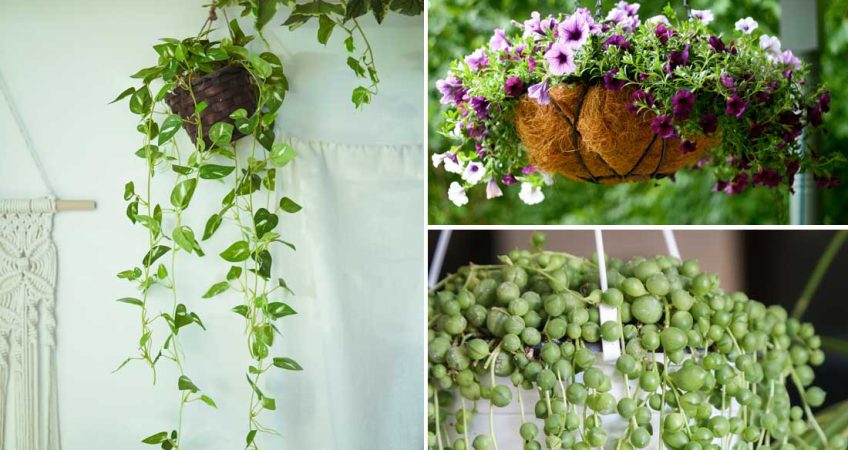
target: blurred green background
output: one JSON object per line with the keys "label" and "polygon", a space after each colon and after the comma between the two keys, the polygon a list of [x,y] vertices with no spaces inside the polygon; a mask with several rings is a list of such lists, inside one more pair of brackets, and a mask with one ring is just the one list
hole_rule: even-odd
{"label": "blurred green background", "polygon": [[[452,178],[441,169],[431,169],[429,177],[429,222],[435,224],[779,224],[788,222],[789,194],[762,188],[752,189],[744,194],[732,197],[711,191],[715,179],[711,173],[693,170],[679,171],[676,182],[668,180],[646,183],[603,186],[574,182],[558,176],[554,186],[545,188],[546,200],[539,205],[527,206],[517,198],[517,186],[506,189],[504,197],[487,202],[483,188],[469,191],[470,203],[463,207],[456,207],[448,200],[446,192]],[[444,77],[452,61],[487,43],[494,28],[507,27],[512,19],[523,21],[535,10],[545,15],[571,11],[577,6],[594,7],[594,0],[431,0],[429,10],[429,63],[430,91],[429,104],[429,152],[445,152],[452,143],[439,134],[443,108],[434,87],[435,81]],[[821,79],[832,92],[832,111],[826,118],[827,133],[818,145],[822,152],[844,152],[848,144],[848,0],[818,0],[820,23],[820,47]],[[717,16],[712,28],[727,33],[739,18],[750,16],[758,21],[762,31],[771,35],[779,34],[781,11],[779,0],[689,0],[694,9],[711,9]],[[826,224],[848,224],[848,183],[837,188],[819,193],[819,222]],[[644,19],[660,13],[668,0],[643,0],[639,15]],[[683,0],[670,2],[683,15]],[[848,182],[848,167],[836,174]],[[604,0],[604,11],[608,10],[616,1]],[[811,7],[817,0],[810,0]]]}

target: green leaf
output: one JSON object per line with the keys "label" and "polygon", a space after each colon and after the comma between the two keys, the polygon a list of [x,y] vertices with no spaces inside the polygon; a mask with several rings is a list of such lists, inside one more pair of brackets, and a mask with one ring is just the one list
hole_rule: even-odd
{"label": "green leaf", "polygon": [[174,329],[178,330],[183,327],[195,322],[191,316],[188,312],[186,307],[183,303],[176,306],[175,315],[173,321]]}
{"label": "green leaf", "polygon": [[190,391],[195,394],[199,389],[187,376],[184,375],[179,377],[178,384],[178,389],[182,391]]}
{"label": "green leaf", "polygon": [[279,205],[280,209],[288,213],[296,213],[300,211],[302,207],[291,199],[287,197],[283,197],[280,201]]}
{"label": "green leaf", "polygon": [[209,218],[206,223],[202,240],[208,240],[218,229],[222,222],[222,217],[217,214],[212,214]]}
{"label": "green leaf", "polygon": [[143,264],[145,267],[149,267],[157,260],[171,250],[171,247],[166,246],[162,245],[158,245],[150,249],[143,259]]}
{"label": "green leaf", "polygon": [[352,94],[352,101],[358,109],[364,104],[370,103],[371,99],[371,94],[369,90],[362,86],[358,86],[360,87],[355,88]]}
{"label": "green leaf", "polygon": [[263,342],[257,339],[258,340],[254,340],[251,346],[251,350],[253,357],[257,360],[261,360],[267,357],[269,352],[268,351],[268,346]]}
{"label": "green leaf", "polygon": [[276,404],[275,399],[274,399],[266,397],[262,399],[262,405],[264,409],[272,411],[276,410]]}
{"label": "green leaf", "polygon": [[125,90],[118,95],[113,101],[109,102],[109,104],[113,104],[134,93],[136,89],[134,87],[130,87]]}
{"label": "green leaf", "polygon": [[349,53],[353,53],[355,50],[355,42],[353,37],[351,36],[350,36],[345,39],[344,44],[346,49]]}
{"label": "green leaf", "polygon": [[149,444],[154,444],[152,445],[160,444],[165,441],[168,437],[168,433],[165,431],[163,431],[150,436],[141,441],[142,443]]}
{"label": "green leaf", "polygon": [[212,407],[217,409],[217,406],[213,399],[206,395],[200,395],[200,400]]}
{"label": "green leaf", "polygon": [[366,73],[365,69],[357,59],[352,57],[347,57],[347,64],[355,74],[357,77],[361,78],[365,77]]}
{"label": "green leaf", "polygon": [[424,7],[424,0],[392,0],[390,5],[390,9],[398,12],[405,15],[412,16],[418,15],[423,13]]}
{"label": "green leaf", "polygon": [[297,362],[290,358],[284,357],[275,357],[273,360],[273,365],[279,368],[290,370],[299,371],[304,370]]}
{"label": "green leaf", "polygon": [[273,345],[274,338],[273,329],[271,326],[266,324],[267,325],[260,325],[254,328],[254,332],[258,340],[264,344],[269,347]]}
{"label": "green leaf", "polygon": [[130,200],[133,196],[135,194],[134,189],[134,184],[131,180],[130,182],[126,183],[123,196],[124,200]]}
{"label": "green leaf", "polygon": [[280,302],[273,302],[268,305],[268,312],[275,320],[287,316],[297,314],[297,312],[287,304]]}
{"label": "green leaf", "polygon": [[823,348],[848,356],[848,341],[840,339],[823,336],[821,339]]}
{"label": "green leaf", "polygon": [[378,23],[382,23],[385,17],[387,10],[387,3],[384,2],[384,0],[370,0],[370,6],[374,15],[374,16]]}
{"label": "green leaf", "polygon": [[255,26],[256,30],[261,30],[273,17],[276,14],[278,5],[278,0],[258,0],[258,10],[256,16]]}
{"label": "green leaf", "polygon": [[291,294],[294,295],[294,293],[289,287],[286,282],[283,278],[278,278],[278,282],[279,286]]}
{"label": "green leaf", "polygon": [[181,175],[187,176],[191,174],[192,173],[194,169],[190,167],[176,164],[173,164],[171,167],[172,171]]}
{"label": "green leaf", "polygon": [[159,132],[158,143],[161,145],[171,139],[179,130],[183,124],[182,118],[179,115],[171,114],[163,121]]}
{"label": "green leaf", "polygon": [[269,212],[266,208],[259,208],[254,215],[254,223],[257,236],[260,238],[274,229],[277,225],[279,220],[277,215]]}
{"label": "green leaf", "polygon": [[345,15],[345,20],[350,20],[361,16],[368,12],[368,3],[364,0],[350,0],[347,4]]}
{"label": "green leaf", "polygon": [[293,158],[297,156],[297,152],[287,143],[279,143],[274,145],[271,151],[270,158],[271,162],[277,167],[283,167],[289,163]]}
{"label": "green leaf", "polygon": [[246,260],[250,255],[250,250],[248,242],[244,241],[237,241],[220,254],[223,259],[230,262],[240,262]]}
{"label": "green leaf", "polygon": [[171,204],[178,209],[185,209],[189,204],[196,188],[197,181],[194,177],[183,181],[177,184],[172,191],[170,197]]}
{"label": "green leaf", "polygon": [[211,286],[207,291],[202,297],[202,298],[206,299],[211,298],[220,294],[228,290],[230,286],[229,282],[223,281],[224,282],[219,282]]}
{"label": "green leaf", "polygon": [[205,110],[208,106],[208,104],[204,101],[202,101],[198,103],[195,108],[195,114],[198,114]]}
{"label": "green leaf", "polygon": [[126,298],[121,298],[116,300],[116,301],[133,305],[136,305],[141,307],[145,304],[139,299],[135,298],[125,297]]}
{"label": "green leaf", "polygon": [[311,16],[328,15],[332,14],[341,15],[345,13],[344,7],[338,3],[334,3],[323,0],[315,0],[307,3],[297,4],[294,8],[293,13],[303,15]]}
{"label": "green leaf", "polygon": [[254,440],[257,433],[257,430],[251,430],[247,433],[246,438],[246,443],[248,446],[253,443]]}
{"label": "green leaf", "polygon": [[209,130],[209,139],[215,144],[219,146],[228,146],[232,139],[233,129],[234,129],[233,125],[227,122],[215,122]]}
{"label": "green leaf", "polygon": [[131,281],[138,279],[142,274],[142,270],[137,267],[132,268],[134,269],[122,271],[117,274],[117,277],[123,279],[127,279]]}
{"label": "green leaf", "polygon": [[152,100],[150,92],[147,86],[145,86],[133,92],[133,93],[130,99],[129,107],[131,112],[141,115],[149,113],[152,107]]}
{"label": "green leaf", "polygon": [[326,15],[320,15],[319,18],[319,26],[317,34],[317,38],[320,43],[326,45],[328,42],[331,36],[335,26],[335,22]]}
{"label": "green leaf", "polygon": [[199,256],[203,256],[203,253],[198,244],[192,229],[186,226],[181,226],[174,229],[172,237],[178,245],[189,253],[196,252]]}
{"label": "green leaf", "polygon": [[242,267],[238,266],[231,266],[227,274],[226,279],[229,281],[237,279],[241,276],[242,272]]}
{"label": "green leaf", "polygon": [[268,77],[272,74],[273,70],[272,65],[263,59],[259,56],[254,54],[250,58],[250,62],[253,68],[253,70],[259,77],[264,79]]}
{"label": "green leaf", "polygon": [[224,177],[228,175],[234,171],[235,167],[233,166],[225,166],[213,164],[205,164],[200,167],[199,172],[199,176],[204,179],[219,179]]}
{"label": "green leaf", "polygon": [[232,311],[246,318],[248,318],[249,314],[249,309],[247,305],[239,305],[233,308],[232,307]]}

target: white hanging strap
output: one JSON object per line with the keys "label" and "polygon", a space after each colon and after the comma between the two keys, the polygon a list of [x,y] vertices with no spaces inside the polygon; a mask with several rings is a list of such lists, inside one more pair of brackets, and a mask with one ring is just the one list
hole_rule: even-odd
{"label": "white hanging strap", "polygon": [[[8,108],[12,116],[25,143],[28,152],[50,197],[55,199],[56,195],[43,164],[35,148],[32,138],[16,105],[1,70],[0,73],[0,91],[5,99]],[[89,210],[95,209],[96,205],[94,201],[88,200],[58,200],[53,205],[56,211]]]}
{"label": "white hanging strap", "polygon": [[[595,236],[599,275],[601,290],[605,292],[608,288],[608,283],[602,230],[598,229],[594,230]],[[602,351],[604,361],[615,361],[620,357],[622,351],[619,340],[611,341],[602,340]],[[602,324],[608,321],[618,321],[618,312],[617,308],[607,305],[602,302],[599,306],[600,323]]]}
{"label": "white hanging strap", "polygon": [[452,230],[444,230],[440,232],[429,271],[428,287],[433,287],[438,281],[439,275],[441,271],[452,233]]}
{"label": "white hanging strap", "polygon": [[673,230],[669,229],[663,229],[662,231],[664,239],[670,255],[682,261],[678,246],[675,238]]}

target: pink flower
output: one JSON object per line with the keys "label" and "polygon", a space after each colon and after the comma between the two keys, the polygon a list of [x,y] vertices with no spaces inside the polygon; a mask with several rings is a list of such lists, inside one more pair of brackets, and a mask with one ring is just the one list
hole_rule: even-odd
{"label": "pink flower", "polygon": [[801,66],[800,60],[795,56],[791,50],[787,50],[779,54],[781,55],[776,58],[776,62],[794,70],[800,70]]}
{"label": "pink flower", "polygon": [[576,49],[582,46],[588,39],[590,33],[589,24],[582,15],[574,14],[567,17],[558,27],[559,36],[565,44],[570,46]]}
{"label": "pink flower", "polygon": [[494,178],[490,178],[487,184],[486,189],[486,193],[487,199],[491,199],[501,197],[503,193],[499,186],[497,182]]}
{"label": "pink flower", "polygon": [[483,68],[488,66],[489,62],[488,58],[485,53],[483,48],[478,49],[470,55],[466,56],[465,61],[473,71],[478,71]]}
{"label": "pink flower", "polygon": [[558,42],[554,43],[544,56],[548,62],[549,72],[553,75],[558,76],[573,73],[576,69],[574,61],[574,56],[572,52],[572,48],[563,42]]}
{"label": "pink flower", "polygon": [[509,49],[510,44],[505,35],[505,31],[499,28],[494,30],[494,33],[489,42],[489,48],[493,51],[501,51]]}

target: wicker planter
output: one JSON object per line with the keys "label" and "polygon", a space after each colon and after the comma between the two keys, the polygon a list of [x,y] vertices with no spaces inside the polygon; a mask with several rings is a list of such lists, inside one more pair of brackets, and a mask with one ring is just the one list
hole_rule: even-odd
{"label": "wicker planter", "polygon": [[[184,119],[184,128],[194,143],[197,139],[197,128],[195,124],[189,122],[195,111],[195,103],[205,102],[208,107],[200,113],[203,128],[203,137],[207,148],[211,147],[211,142],[208,137],[208,129],[216,122],[234,122],[229,116],[236,110],[240,108],[246,109],[249,115],[253,114],[257,106],[257,96],[256,89],[247,70],[242,65],[230,65],[195,79],[191,83],[194,100],[186,89],[180,88],[175,89],[167,95],[165,100],[172,110]],[[245,136],[234,129],[233,141]]]}
{"label": "wicker planter", "polygon": [[696,151],[684,154],[679,149],[680,139],[660,139],[651,129],[650,124],[653,114],[638,115],[626,109],[632,98],[633,89],[608,90],[599,85],[578,85],[560,86],[550,90],[551,104],[543,105],[525,96],[516,107],[515,123],[520,139],[527,149],[531,162],[537,167],[548,172],[555,172],[576,180],[607,184],[642,181],[649,179],[666,177],[697,162],[707,150],[719,142],[718,137],[703,137],[696,140]]}

